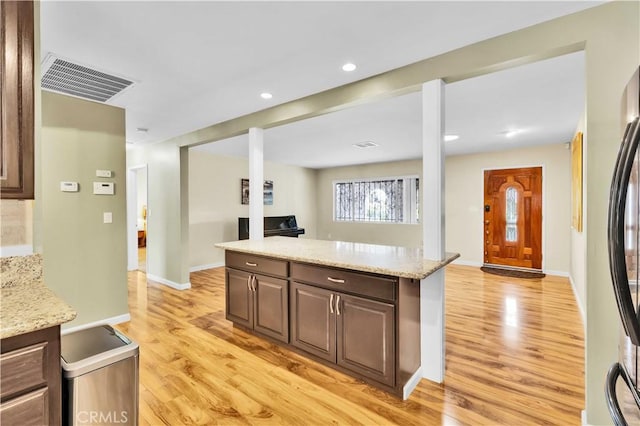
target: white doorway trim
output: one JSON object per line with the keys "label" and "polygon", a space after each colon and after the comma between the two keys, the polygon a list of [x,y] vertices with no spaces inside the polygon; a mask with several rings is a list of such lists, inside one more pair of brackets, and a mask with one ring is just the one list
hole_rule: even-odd
{"label": "white doorway trim", "polygon": [[[138,254],[137,231],[137,174],[140,170],[147,174],[147,212],[149,212],[148,197],[149,192],[148,167],[147,163],[127,168],[127,228],[128,266],[127,268],[129,271],[138,270],[139,266]],[[148,250],[146,260],[147,265],[146,270],[148,270]],[[148,224],[147,226],[147,235],[148,233]]]}

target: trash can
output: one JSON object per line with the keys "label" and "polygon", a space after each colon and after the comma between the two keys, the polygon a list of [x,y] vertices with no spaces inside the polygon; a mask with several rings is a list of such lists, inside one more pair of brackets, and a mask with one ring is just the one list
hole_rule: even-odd
{"label": "trash can", "polygon": [[66,334],[61,336],[61,348],[63,387],[63,424],[72,426],[105,424],[138,425],[139,349],[137,344],[110,326],[104,325]]}

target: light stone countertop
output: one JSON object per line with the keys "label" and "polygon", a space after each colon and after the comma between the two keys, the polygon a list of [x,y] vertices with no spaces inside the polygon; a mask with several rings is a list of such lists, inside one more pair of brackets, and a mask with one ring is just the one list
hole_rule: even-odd
{"label": "light stone countertop", "polygon": [[252,254],[268,256],[285,260],[296,261],[392,276],[415,279],[422,279],[442,268],[460,256],[458,253],[446,253],[445,259],[439,261],[424,259],[422,249],[360,243],[274,236],[258,240],[244,240],[214,244],[218,248]]}
{"label": "light stone countertop", "polygon": [[9,257],[0,259],[2,270],[0,296],[0,338],[6,338],[54,326],[73,320],[77,314],[71,307],[60,299],[44,285],[42,278],[42,259],[40,255],[31,256]]}

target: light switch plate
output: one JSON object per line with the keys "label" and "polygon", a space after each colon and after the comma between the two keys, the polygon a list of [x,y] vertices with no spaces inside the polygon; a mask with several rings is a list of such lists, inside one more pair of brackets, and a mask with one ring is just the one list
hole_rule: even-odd
{"label": "light switch plate", "polygon": [[93,182],[93,194],[100,195],[114,195],[114,186],[115,186],[114,182]]}
{"label": "light switch plate", "polygon": [[112,177],[112,171],[108,170],[96,170],[96,176],[99,177],[109,178]]}
{"label": "light switch plate", "polygon": [[64,181],[60,182],[60,191],[65,192],[78,192],[79,189],[78,182],[67,182]]}
{"label": "light switch plate", "polygon": [[103,221],[105,224],[110,223],[112,223],[113,219],[112,214],[112,212],[103,212]]}

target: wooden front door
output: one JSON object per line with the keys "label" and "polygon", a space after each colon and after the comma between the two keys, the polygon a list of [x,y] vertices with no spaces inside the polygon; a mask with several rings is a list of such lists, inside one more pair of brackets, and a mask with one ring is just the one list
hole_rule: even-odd
{"label": "wooden front door", "polygon": [[484,263],[488,264],[535,269],[542,269],[542,167],[537,167],[512,169],[490,170],[484,171]]}

